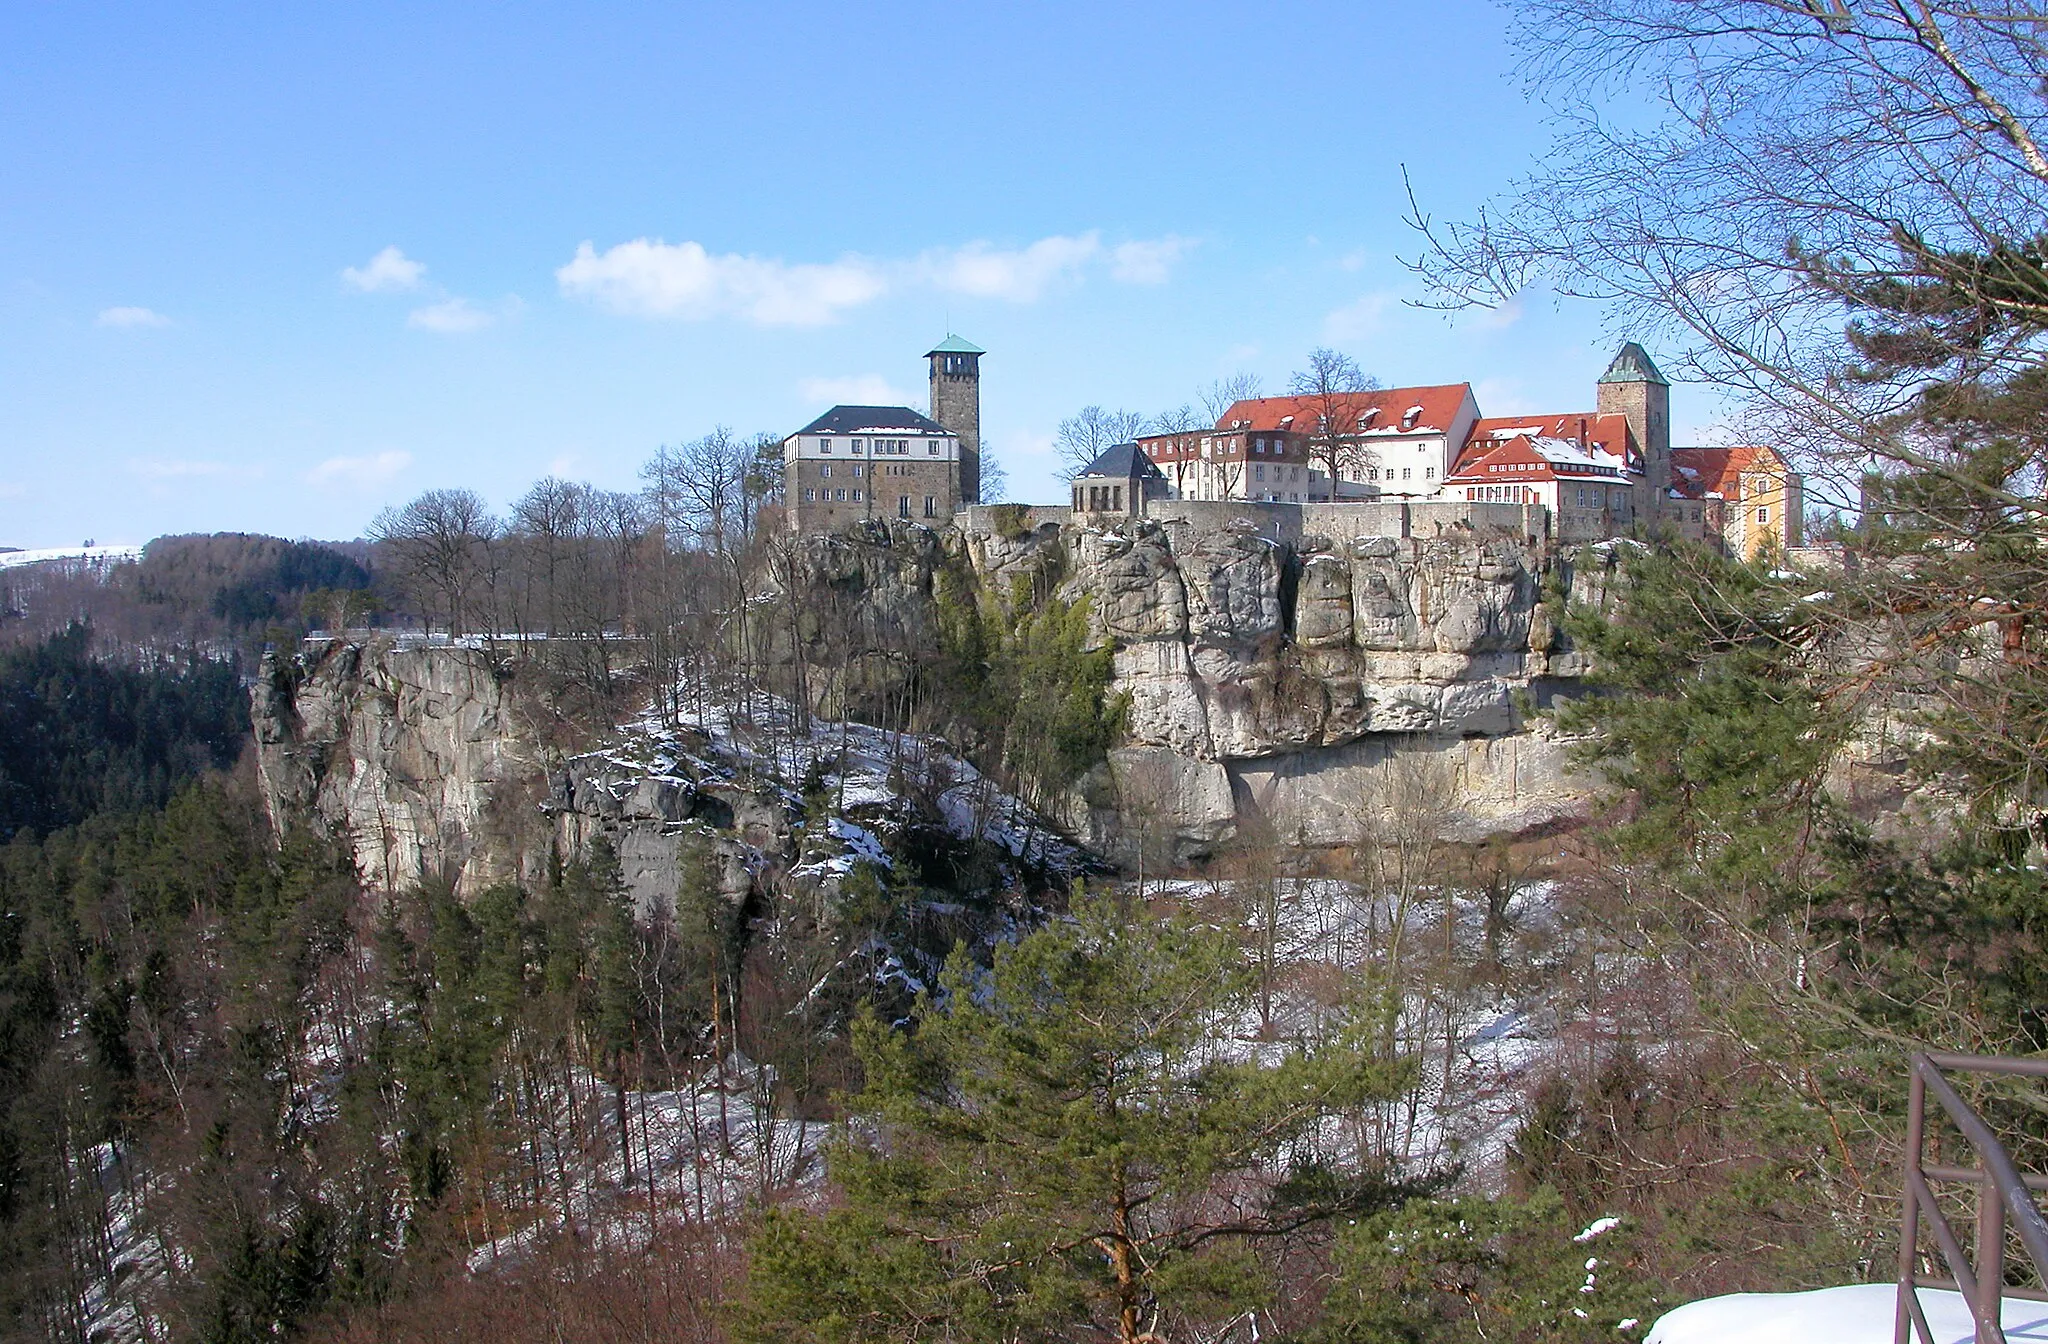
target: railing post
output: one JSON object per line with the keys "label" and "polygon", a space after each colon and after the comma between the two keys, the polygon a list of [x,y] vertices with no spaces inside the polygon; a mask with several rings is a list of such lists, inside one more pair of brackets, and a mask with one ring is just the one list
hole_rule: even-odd
{"label": "railing post", "polygon": [[1924,1057],[1915,1053],[1910,1062],[1909,1111],[1903,1163],[1905,1171],[1894,1344],[1908,1344],[1913,1330],[1913,1307],[1917,1294],[1917,1240],[1919,1212],[1913,1177],[1921,1171],[1923,1151],[1925,1086],[1922,1070],[1925,1066]]}
{"label": "railing post", "polygon": [[2002,1329],[2003,1256],[2006,1233],[2004,1195],[1987,1167],[1978,1190],[1978,1213],[1976,1235],[1978,1344],[2006,1344]]}

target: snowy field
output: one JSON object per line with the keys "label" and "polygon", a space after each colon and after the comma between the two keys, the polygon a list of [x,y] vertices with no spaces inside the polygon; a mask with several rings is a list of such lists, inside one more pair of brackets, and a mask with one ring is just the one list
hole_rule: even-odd
{"label": "snowy field", "polygon": [[[1785,1294],[1739,1294],[1703,1299],[1675,1309],[1657,1320],[1646,1339],[1646,1344],[1891,1344],[1895,1337],[1896,1285],[1864,1284]],[[1919,1298],[1937,1344],[1971,1344],[1975,1337],[1969,1310],[1958,1292],[1922,1289]],[[2048,1304],[2008,1298],[2003,1304],[2003,1327],[2008,1341],[2048,1341]]]}
{"label": "snowy field", "polygon": [[0,551],[0,570],[54,562],[69,562],[85,567],[110,567],[117,564],[140,561],[143,549],[139,546],[80,546],[76,547]]}

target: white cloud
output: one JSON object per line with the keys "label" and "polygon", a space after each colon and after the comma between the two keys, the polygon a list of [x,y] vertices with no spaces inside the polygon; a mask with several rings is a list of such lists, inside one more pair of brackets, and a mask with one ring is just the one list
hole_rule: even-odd
{"label": "white cloud", "polygon": [[1093,231],[1077,236],[1049,236],[1020,249],[999,249],[979,240],[956,249],[930,251],[918,260],[917,270],[939,289],[974,297],[998,298],[1020,303],[1033,303],[1055,282],[1072,276],[1103,253],[1098,233]]}
{"label": "white cloud", "polygon": [[1517,296],[1495,307],[1476,309],[1460,315],[1472,329],[1480,331],[1498,331],[1505,330],[1519,322],[1524,312],[1521,299]]}
{"label": "white cloud", "polygon": [[892,386],[882,375],[864,374],[834,377],[805,378],[799,385],[799,394],[805,402],[821,404],[884,405],[911,405],[911,395]]}
{"label": "white cloud", "polygon": [[586,240],[571,261],[555,273],[563,293],[633,315],[697,320],[732,315],[762,326],[818,326],[835,320],[844,310],[865,304],[885,293],[887,282],[877,265],[853,255],[825,264],[797,264],[737,254],[713,255],[695,241],[675,245],[643,238],[599,252]]}
{"label": "white cloud", "polygon": [[164,327],[170,325],[170,319],[146,307],[134,306],[117,306],[102,310],[96,318],[97,325],[118,328]]}
{"label": "white cloud", "polygon": [[675,245],[645,237],[599,251],[587,240],[556,274],[562,293],[630,315],[695,320],[732,317],[761,326],[820,326],[896,290],[923,288],[965,296],[1027,304],[1106,262],[1112,279],[1126,283],[1157,284],[1166,281],[1173,265],[1193,247],[1192,241],[1175,237],[1130,241],[1106,249],[1097,230],[1077,235],[1053,235],[1013,249],[978,240],[956,248],[931,249],[909,260],[882,260],[851,254],[829,263],[791,263],[752,255],[711,253],[694,240]]}
{"label": "white cloud", "polygon": [[1160,239],[1131,241],[1118,245],[1112,252],[1111,278],[1124,283],[1155,285],[1165,283],[1173,266],[1195,247],[1194,240],[1168,235]]}
{"label": "white cloud", "polygon": [[409,259],[397,246],[387,246],[375,255],[365,266],[344,268],[340,275],[346,284],[366,292],[407,290],[417,287],[427,268],[425,264]]}
{"label": "white cloud", "polygon": [[159,481],[181,479],[218,477],[228,474],[229,468],[225,463],[213,461],[150,459],[131,459],[128,465],[132,472],[143,479]]}
{"label": "white cloud", "polygon": [[[495,323],[502,314],[476,307],[465,298],[456,297],[415,309],[408,315],[407,326],[443,334],[466,334],[483,329]],[[517,309],[515,301],[506,308],[504,316]]]}
{"label": "white cloud", "polygon": [[1327,339],[1340,342],[1359,340],[1377,333],[1383,327],[1385,311],[1396,302],[1396,297],[1388,292],[1365,294],[1354,302],[1329,313],[1324,320],[1324,334]]}
{"label": "white cloud", "polygon": [[388,450],[366,456],[340,456],[326,459],[309,470],[305,476],[306,482],[318,486],[338,485],[359,488],[369,488],[387,483],[406,470],[413,461],[410,453],[399,450]]}
{"label": "white cloud", "polygon": [[1539,414],[1538,406],[1518,381],[1500,378],[1482,379],[1474,387],[1474,396],[1485,416],[1498,417]]}

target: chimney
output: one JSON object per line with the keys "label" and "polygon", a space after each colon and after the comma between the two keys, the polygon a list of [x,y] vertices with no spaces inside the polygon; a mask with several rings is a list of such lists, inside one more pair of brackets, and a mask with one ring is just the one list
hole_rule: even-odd
{"label": "chimney", "polygon": [[1578,433],[1578,444],[1582,452],[1586,450],[1588,445],[1588,422],[1587,417],[1581,416],[1579,420]]}

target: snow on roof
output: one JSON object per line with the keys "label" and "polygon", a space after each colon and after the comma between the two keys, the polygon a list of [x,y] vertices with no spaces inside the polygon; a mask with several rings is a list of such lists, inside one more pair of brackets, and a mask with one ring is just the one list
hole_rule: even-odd
{"label": "snow on roof", "polygon": [[1468,454],[1447,481],[1469,483],[1501,483],[1502,473],[1513,466],[1523,469],[1514,473],[1514,479],[1573,478],[1627,479],[1633,474],[1626,460],[1597,446],[1582,447],[1574,440],[1524,434],[1504,441],[1488,441],[1476,455]]}
{"label": "snow on roof", "polygon": [[1215,429],[1241,427],[1256,431],[1291,429],[1294,421],[1312,427],[1323,414],[1333,413],[1341,421],[1340,430],[1347,434],[1358,432],[1356,426],[1380,412],[1394,413],[1394,408],[1407,407],[1406,413],[1427,423],[1410,425],[1405,431],[1396,427],[1368,428],[1365,433],[1443,433],[1456,424],[1461,410],[1472,400],[1469,383],[1385,389],[1336,394],[1327,399],[1317,396],[1285,396],[1242,399],[1232,404],[1216,422]]}
{"label": "snow on roof", "polygon": [[943,435],[949,432],[931,419],[907,407],[837,405],[798,431],[797,435],[810,434],[914,433]]}
{"label": "snow on roof", "polygon": [[1451,472],[1455,476],[1468,461],[1476,461],[1501,443],[1521,436],[1546,437],[1576,441],[1581,439],[1617,457],[1633,460],[1640,454],[1631,435],[1626,416],[1620,413],[1576,412],[1556,414],[1525,414],[1520,416],[1483,418],[1475,422]]}
{"label": "snow on roof", "polygon": [[1783,460],[1776,450],[1766,445],[1721,447],[1676,447],[1671,450],[1674,470],[1685,477],[1691,497],[1741,498],[1740,482],[1744,473],[1759,471],[1782,475],[1787,470]]}

